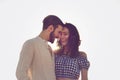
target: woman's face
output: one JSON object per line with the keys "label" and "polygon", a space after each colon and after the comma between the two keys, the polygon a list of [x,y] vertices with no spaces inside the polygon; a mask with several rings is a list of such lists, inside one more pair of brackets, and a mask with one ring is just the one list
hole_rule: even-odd
{"label": "woman's face", "polygon": [[64,27],[61,34],[60,39],[61,44],[64,46],[67,44],[69,36],[69,30],[65,27]]}

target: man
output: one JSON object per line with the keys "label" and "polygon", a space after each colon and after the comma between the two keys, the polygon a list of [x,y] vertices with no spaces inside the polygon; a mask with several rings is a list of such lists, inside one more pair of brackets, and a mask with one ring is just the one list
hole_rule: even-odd
{"label": "man", "polygon": [[50,15],[46,17],[45,18],[43,21],[43,30],[40,34],[40,35],[32,39],[26,41],[24,44],[20,54],[20,57],[17,68],[16,73],[17,80],[56,80],[54,68],[55,67],[54,64],[54,54],[52,54],[50,50],[50,46],[48,46],[48,41],[52,43],[53,43],[55,38],[58,38],[60,33],[61,33],[63,25],[63,23],[57,16],[53,15]]}

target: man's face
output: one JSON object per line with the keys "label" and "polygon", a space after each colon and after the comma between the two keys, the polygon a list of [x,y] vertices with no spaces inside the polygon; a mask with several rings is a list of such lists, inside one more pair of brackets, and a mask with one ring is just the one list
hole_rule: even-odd
{"label": "man's face", "polygon": [[57,28],[53,30],[54,31],[50,33],[50,40],[49,40],[52,44],[54,42],[55,38],[59,38],[59,37],[61,34],[63,27],[60,25],[59,24]]}

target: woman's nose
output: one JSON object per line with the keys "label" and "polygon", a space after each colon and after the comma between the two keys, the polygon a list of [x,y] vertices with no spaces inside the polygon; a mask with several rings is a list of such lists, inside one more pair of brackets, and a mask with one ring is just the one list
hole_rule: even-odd
{"label": "woman's nose", "polygon": [[61,35],[60,39],[64,39],[64,35]]}
{"label": "woman's nose", "polygon": [[58,38],[61,38],[62,35],[60,34],[59,33]]}

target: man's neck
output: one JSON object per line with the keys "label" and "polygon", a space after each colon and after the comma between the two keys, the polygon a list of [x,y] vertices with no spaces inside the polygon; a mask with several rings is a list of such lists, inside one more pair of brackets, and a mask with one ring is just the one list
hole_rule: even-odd
{"label": "man's neck", "polygon": [[39,36],[40,37],[45,40],[48,41],[49,39],[48,33],[46,31],[42,31]]}

